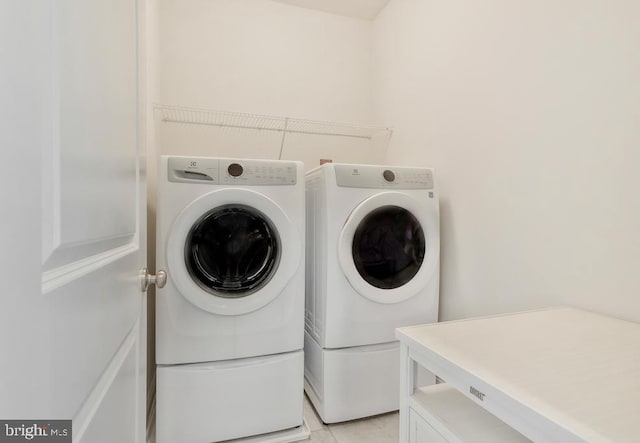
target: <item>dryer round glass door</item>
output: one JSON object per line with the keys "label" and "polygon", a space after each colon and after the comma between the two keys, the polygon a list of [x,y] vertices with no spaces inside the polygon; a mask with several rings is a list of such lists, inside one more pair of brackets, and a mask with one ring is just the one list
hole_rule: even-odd
{"label": "dryer round glass door", "polygon": [[245,297],[264,287],[278,267],[280,247],[280,242],[277,232],[267,217],[253,208],[242,205],[224,205],[213,209],[200,218],[193,226],[185,242],[185,262],[190,275],[201,288],[215,296],[234,298]]}
{"label": "dryer round glass door", "polygon": [[228,188],[210,192],[198,198],[185,207],[174,220],[169,234],[166,253],[168,278],[185,299],[196,306],[209,312],[222,315],[240,315],[257,310],[275,299],[283,290],[301,265],[302,249],[301,233],[279,205],[264,194],[246,189]]}
{"label": "dryer round glass door", "polygon": [[362,278],[374,287],[382,289],[394,289],[402,286],[409,282],[418,272],[424,260],[426,246],[424,232],[420,223],[408,209],[393,205],[381,207],[370,212],[360,222],[354,233],[352,244],[352,254],[355,267]]}
{"label": "dryer round glass door", "polygon": [[439,223],[437,206],[431,202],[423,202],[402,192],[384,192],[370,197],[359,204],[351,213],[345,223],[339,238],[338,253],[339,261],[345,276],[353,288],[362,296],[379,303],[397,303],[411,298],[424,288],[436,274],[439,254]]}

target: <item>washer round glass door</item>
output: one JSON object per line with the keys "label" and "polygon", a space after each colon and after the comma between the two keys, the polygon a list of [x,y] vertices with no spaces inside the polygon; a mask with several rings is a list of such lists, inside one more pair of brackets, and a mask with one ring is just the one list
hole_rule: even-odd
{"label": "washer round glass door", "polygon": [[301,247],[298,230],[279,206],[265,195],[249,190],[236,188],[213,191],[195,200],[181,211],[175,220],[169,235],[167,250],[168,273],[180,293],[189,301],[200,308],[213,313],[224,315],[238,315],[254,311],[264,306],[279,295],[300,265]]}
{"label": "washer round glass door", "polygon": [[379,303],[396,303],[410,298],[423,288],[435,272],[439,251],[438,228],[438,217],[433,205],[421,203],[405,194],[396,192],[385,192],[368,198],[355,208],[347,220],[340,235],[338,253],[343,272],[354,289],[363,296]]}
{"label": "washer round glass door", "polygon": [[263,287],[269,280],[277,268],[279,260],[280,244],[277,232],[266,216],[253,208],[242,205],[234,205],[230,204],[214,208],[201,217],[192,227],[185,242],[185,261],[189,274],[200,287],[215,296],[234,298],[246,297]]}

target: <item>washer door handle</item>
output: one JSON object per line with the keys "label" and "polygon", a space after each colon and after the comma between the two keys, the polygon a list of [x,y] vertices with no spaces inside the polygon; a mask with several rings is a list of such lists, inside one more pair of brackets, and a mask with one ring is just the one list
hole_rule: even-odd
{"label": "washer door handle", "polygon": [[167,279],[167,273],[163,270],[159,270],[156,275],[150,274],[145,266],[140,272],[140,282],[141,292],[145,293],[150,285],[154,285],[158,288],[162,288],[165,286]]}

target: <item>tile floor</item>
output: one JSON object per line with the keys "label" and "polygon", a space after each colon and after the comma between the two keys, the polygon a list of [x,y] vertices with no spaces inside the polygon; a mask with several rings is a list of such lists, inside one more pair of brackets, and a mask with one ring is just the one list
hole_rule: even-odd
{"label": "tile floor", "polygon": [[397,412],[380,415],[374,417],[341,423],[327,425],[323,424],[306,395],[304,401],[304,416],[311,431],[311,435],[308,441],[315,442],[360,443],[397,443],[399,438],[399,425]]}

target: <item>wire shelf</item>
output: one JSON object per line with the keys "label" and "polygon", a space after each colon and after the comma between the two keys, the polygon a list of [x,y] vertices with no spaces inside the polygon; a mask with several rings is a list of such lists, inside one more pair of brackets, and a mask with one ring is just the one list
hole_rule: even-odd
{"label": "wire shelf", "polygon": [[234,128],[272,131],[284,133],[331,136],[350,137],[370,140],[376,137],[391,137],[392,129],[387,127],[359,126],[328,122],[301,119],[295,118],[212,110],[168,105],[155,105],[155,110],[160,113],[161,121],[166,122],[213,126],[225,128]]}

